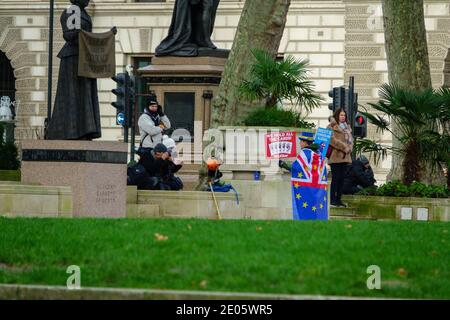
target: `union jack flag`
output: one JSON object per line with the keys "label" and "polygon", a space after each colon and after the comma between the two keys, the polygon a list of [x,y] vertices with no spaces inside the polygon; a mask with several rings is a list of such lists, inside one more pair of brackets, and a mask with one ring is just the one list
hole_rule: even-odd
{"label": "union jack flag", "polygon": [[309,149],[301,149],[297,157],[297,160],[293,163],[291,172],[293,209],[293,214],[294,220],[328,220],[328,207],[327,203],[328,199],[327,194],[328,184],[325,160],[318,154]]}

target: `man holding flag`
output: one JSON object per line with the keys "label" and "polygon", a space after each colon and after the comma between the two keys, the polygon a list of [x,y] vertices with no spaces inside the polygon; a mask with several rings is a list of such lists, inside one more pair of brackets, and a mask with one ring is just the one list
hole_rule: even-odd
{"label": "man holding flag", "polygon": [[314,140],[314,134],[310,132],[301,132],[299,137],[301,149],[296,160],[292,165],[291,172],[293,212],[293,216],[294,220],[328,220],[327,189],[328,184],[327,179],[327,172],[324,158],[319,154],[315,152],[319,146],[311,144]]}

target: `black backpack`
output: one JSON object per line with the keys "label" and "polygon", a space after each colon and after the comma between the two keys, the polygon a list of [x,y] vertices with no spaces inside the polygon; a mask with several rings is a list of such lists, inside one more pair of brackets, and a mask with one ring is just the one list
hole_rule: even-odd
{"label": "black backpack", "polygon": [[143,188],[144,187],[148,184],[149,176],[145,168],[142,164],[137,163],[137,164],[127,168],[127,185],[135,185],[139,188]]}

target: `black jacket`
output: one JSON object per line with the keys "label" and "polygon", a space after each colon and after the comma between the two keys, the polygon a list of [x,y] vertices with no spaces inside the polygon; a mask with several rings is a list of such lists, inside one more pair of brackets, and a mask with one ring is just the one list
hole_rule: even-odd
{"label": "black jacket", "polygon": [[155,159],[153,152],[154,151],[144,154],[139,161],[145,168],[149,175],[164,178],[162,179],[167,179],[182,168],[182,165],[175,165],[171,160]]}
{"label": "black jacket", "polygon": [[376,181],[374,177],[374,174],[371,167],[365,168],[362,162],[358,160],[354,160],[347,168],[346,175],[344,180],[343,191],[344,194],[353,194],[364,188],[366,188],[374,185]]}

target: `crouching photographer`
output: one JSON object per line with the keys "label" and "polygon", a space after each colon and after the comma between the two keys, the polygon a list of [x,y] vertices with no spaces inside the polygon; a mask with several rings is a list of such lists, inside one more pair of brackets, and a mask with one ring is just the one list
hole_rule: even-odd
{"label": "crouching photographer", "polygon": [[163,144],[159,143],[143,157],[141,157],[137,165],[128,169],[129,182],[131,179],[131,184],[137,185],[138,189],[151,190],[181,190],[183,186],[182,180],[174,175],[177,172],[182,168],[183,163],[173,159],[171,155],[172,151]]}
{"label": "crouching photographer", "polygon": [[140,158],[137,164],[128,168],[127,177],[128,175],[127,185],[135,185],[142,190],[166,190],[171,189],[162,183],[162,175],[166,166],[166,160],[169,156],[167,152],[167,148],[161,143],[153,148],[145,152]]}
{"label": "crouching photographer", "polygon": [[374,186],[376,182],[373,171],[370,165],[369,161],[365,156],[361,156],[361,157],[353,161],[352,164],[348,165],[345,178],[344,177],[343,192],[345,194],[354,194],[366,188]]}

